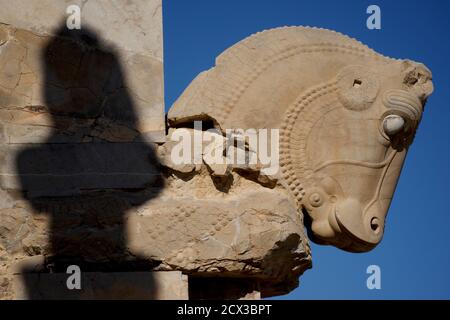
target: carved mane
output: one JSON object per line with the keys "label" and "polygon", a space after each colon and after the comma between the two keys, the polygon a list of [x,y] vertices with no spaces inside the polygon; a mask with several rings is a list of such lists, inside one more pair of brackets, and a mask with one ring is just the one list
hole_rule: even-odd
{"label": "carved mane", "polygon": [[[348,55],[353,55],[357,58],[366,57],[372,59],[388,61],[397,61],[379,54],[360,42],[343,34],[327,29],[304,27],[281,27],[253,34],[229,48],[216,58],[216,66],[199,74],[175,103],[169,112],[169,122],[174,125],[184,122],[188,119],[201,119],[204,114],[213,115],[218,124],[227,125],[228,121],[233,110],[237,105],[239,100],[256,79],[261,76],[272,66],[295,56],[322,53],[334,53],[338,52]],[[189,106],[196,106],[189,115]],[[275,37],[279,41],[272,41]]]}

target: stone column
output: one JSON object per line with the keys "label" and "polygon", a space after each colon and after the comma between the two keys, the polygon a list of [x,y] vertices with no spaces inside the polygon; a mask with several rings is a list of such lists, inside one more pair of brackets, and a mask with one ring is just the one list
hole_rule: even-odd
{"label": "stone column", "polygon": [[[0,0],[0,298],[24,297],[17,279],[23,279],[12,265],[18,261],[36,258],[43,261],[57,244],[57,240],[51,238],[61,230],[51,230],[59,214],[71,214],[77,211],[86,217],[96,212],[103,217],[98,233],[88,221],[85,230],[93,229],[89,237],[103,237],[101,241],[107,241],[109,237],[126,238],[121,232],[124,211],[133,205],[115,195],[109,198],[126,205],[120,209],[109,200],[101,206],[97,197],[89,204],[84,200],[92,194],[79,195],[82,190],[121,190],[148,187],[159,175],[156,164],[150,165],[144,155],[152,154],[155,144],[165,140],[163,77],[162,0],[44,0],[40,1],[18,0]],[[149,274],[159,288],[156,298],[175,297],[163,283],[169,275]],[[100,276],[97,282],[104,283],[115,277],[126,283],[137,283],[132,272]],[[34,200],[40,197],[53,197],[49,209],[41,212]],[[62,229],[74,229],[67,240],[77,241],[76,225],[64,218]],[[78,196],[62,209],[62,197]],[[80,27],[67,32],[68,20],[71,27],[79,16]],[[114,243],[111,248],[122,248],[122,254],[126,255],[125,243]],[[85,275],[90,287],[96,284],[90,273]],[[100,230],[119,229],[103,236]],[[94,257],[102,254],[81,252]],[[187,297],[187,289],[178,297]],[[57,276],[46,284],[59,281]],[[43,286],[30,280],[29,285]],[[74,207],[78,202],[80,209]]]}

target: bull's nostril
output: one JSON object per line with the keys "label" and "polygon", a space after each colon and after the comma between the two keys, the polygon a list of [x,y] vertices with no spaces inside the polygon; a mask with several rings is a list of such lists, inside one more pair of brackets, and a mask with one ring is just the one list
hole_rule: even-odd
{"label": "bull's nostril", "polygon": [[378,233],[380,229],[380,225],[379,220],[377,217],[373,217],[370,222],[370,226],[372,230],[376,233]]}

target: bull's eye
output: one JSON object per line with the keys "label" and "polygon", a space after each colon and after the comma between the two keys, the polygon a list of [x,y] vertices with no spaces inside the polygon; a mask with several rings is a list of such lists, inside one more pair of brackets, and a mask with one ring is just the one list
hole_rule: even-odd
{"label": "bull's eye", "polygon": [[401,116],[395,115],[389,115],[384,118],[383,123],[383,129],[386,135],[391,136],[392,136],[402,131],[405,126],[405,121]]}

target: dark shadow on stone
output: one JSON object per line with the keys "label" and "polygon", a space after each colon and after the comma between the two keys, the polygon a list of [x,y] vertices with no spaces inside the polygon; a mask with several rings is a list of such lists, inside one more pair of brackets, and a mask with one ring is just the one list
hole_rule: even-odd
{"label": "dark shadow on stone", "polygon": [[244,298],[248,295],[251,295],[255,292],[260,292],[260,284],[257,279],[241,278],[210,277],[191,277],[189,279],[189,299],[194,300],[235,300]]}
{"label": "dark shadow on stone", "polygon": [[[144,140],[138,131],[138,121],[131,95],[128,90],[117,53],[100,41],[94,33],[84,26],[82,30],[69,30],[64,26],[49,42],[41,56],[45,78],[43,89],[46,104],[39,109],[52,119],[52,132],[43,144],[30,145],[18,154],[16,161],[23,196],[32,206],[36,213],[50,215],[49,247],[44,268],[48,275],[64,273],[69,265],[78,265],[82,272],[123,272],[150,271],[159,263],[138,256],[127,250],[126,212],[156,197],[164,186],[159,163],[152,145]],[[31,276],[25,276],[28,298],[33,299],[44,299]],[[142,281],[155,293],[157,289],[149,273]],[[102,288],[108,287],[107,278],[102,277]],[[117,283],[111,283],[111,290],[117,290]],[[67,294],[74,298],[74,293],[67,290]],[[137,298],[133,295],[124,298]]]}

